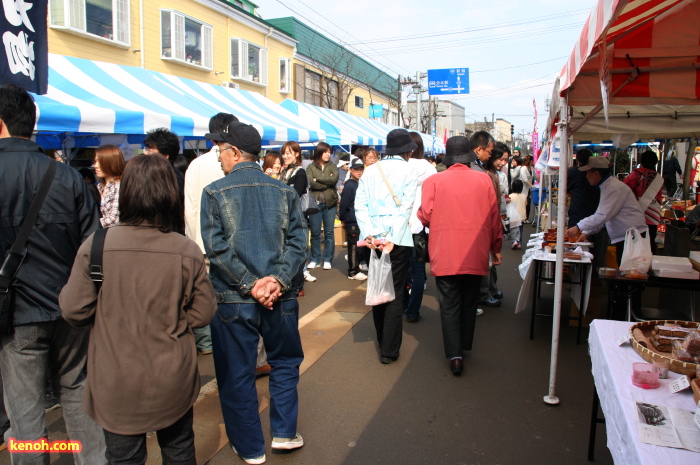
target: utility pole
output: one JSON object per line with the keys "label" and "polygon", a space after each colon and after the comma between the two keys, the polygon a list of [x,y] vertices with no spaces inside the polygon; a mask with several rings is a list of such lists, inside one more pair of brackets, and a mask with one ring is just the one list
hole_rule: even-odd
{"label": "utility pole", "polygon": [[398,75],[397,83],[398,89],[397,87],[398,117],[398,125],[402,127],[404,126],[404,122],[402,114],[402,86],[401,75]]}
{"label": "utility pole", "polygon": [[416,72],[416,83],[413,87],[413,89],[416,94],[417,129],[419,133],[423,132],[421,128],[422,127],[421,106],[421,93],[420,76],[420,72]]}

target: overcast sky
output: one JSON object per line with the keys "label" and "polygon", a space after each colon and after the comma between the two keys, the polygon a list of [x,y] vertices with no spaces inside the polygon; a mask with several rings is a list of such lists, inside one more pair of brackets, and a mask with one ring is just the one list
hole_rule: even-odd
{"label": "overcast sky", "polygon": [[263,19],[294,16],[336,41],[352,49],[393,76],[415,76],[416,71],[461,67],[470,69],[470,95],[449,97],[466,108],[466,122],[491,120],[491,114],[511,122],[518,131],[532,132],[534,122],[533,99],[537,102],[539,132],[544,129],[547,117],[544,106],[545,98],[550,97],[554,80],[559,74],[579,37],[584,24],[597,0],[580,0],[572,3],[559,0],[493,0],[482,2],[463,0],[388,0],[363,0],[343,1],[315,0],[254,0]]}

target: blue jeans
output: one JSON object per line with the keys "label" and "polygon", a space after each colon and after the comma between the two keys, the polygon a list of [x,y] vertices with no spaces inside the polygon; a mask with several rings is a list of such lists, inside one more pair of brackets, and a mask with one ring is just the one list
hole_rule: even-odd
{"label": "blue jeans", "polygon": [[242,458],[247,459],[258,457],[265,453],[265,444],[259,415],[255,376],[258,340],[262,335],[271,371],[269,380],[270,402],[270,420],[273,437],[292,438],[297,434],[299,367],[304,358],[298,327],[298,303],[296,299],[277,301],[271,311],[257,304],[245,303],[220,304],[211,324],[214,361],[222,411],[228,439]]}
{"label": "blue jeans", "polygon": [[420,316],[420,308],[422,304],[422,300],[424,293],[424,286],[427,278],[426,274],[425,263],[415,261],[414,248],[411,246],[409,256],[409,267],[408,280],[411,291],[406,301],[404,312],[410,318],[415,318]]}
{"label": "blue jeans", "polygon": [[319,204],[320,212],[309,216],[309,221],[311,232],[311,251],[310,262],[314,262],[320,265],[321,251],[321,226],[323,223],[324,239],[323,263],[331,263],[334,256],[334,223],[336,215],[336,207],[327,208],[325,204]]}
{"label": "blue jeans", "polygon": [[[54,384],[54,391],[58,391],[68,434],[72,440],[82,441],[82,452],[73,455],[76,464],[96,465],[105,463],[105,443],[102,429],[82,410],[82,397],[86,374],[85,369],[90,330],[87,326],[78,329],[70,327],[64,320],[54,321],[16,326],[13,334],[5,334],[1,336],[0,362],[6,410],[10,420],[10,428],[5,434],[5,439],[12,437],[18,440],[36,440],[47,437],[44,407],[46,388],[47,366]],[[19,453],[11,455],[13,464],[49,464],[49,453]]]}

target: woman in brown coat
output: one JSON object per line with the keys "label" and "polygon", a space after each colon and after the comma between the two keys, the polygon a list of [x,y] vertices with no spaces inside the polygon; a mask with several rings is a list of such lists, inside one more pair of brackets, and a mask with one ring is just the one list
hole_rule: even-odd
{"label": "woman in brown coat", "polygon": [[121,222],[107,231],[103,253],[103,282],[99,292],[90,277],[90,254],[94,235],[88,238],[79,249],[70,277],[58,298],[64,319],[73,326],[93,324],[88,351],[88,371],[83,400],[85,410],[104,430],[108,463],[146,463],[146,432],[156,430],[164,463],[196,464],[192,423],[192,407],[198,395],[200,386],[195,343],[192,328],[207,326],[213,315],[216,303],[201,251],[196,243],[177,233],[184,225],[175,173],[167,160],[159,156],[140,156],[128,162],[121,183],[119,209]]}

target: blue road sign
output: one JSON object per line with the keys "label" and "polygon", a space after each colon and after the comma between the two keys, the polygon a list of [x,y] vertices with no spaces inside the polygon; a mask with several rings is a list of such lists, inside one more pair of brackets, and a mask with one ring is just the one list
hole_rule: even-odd
{"label": "blue road sign", "polygon": [[428,70],[428,88],[430,96],[465,94],[469,93],[469,68],[453,68],[449,69]]}

